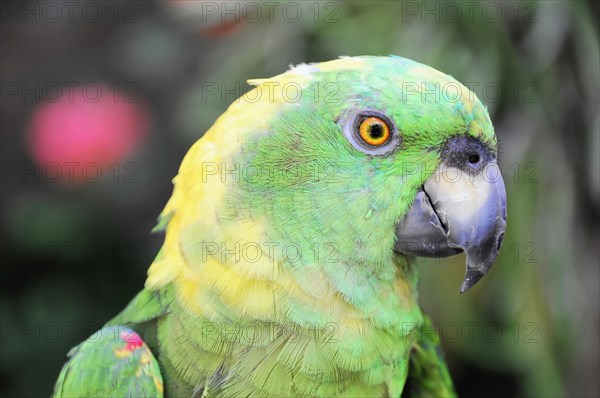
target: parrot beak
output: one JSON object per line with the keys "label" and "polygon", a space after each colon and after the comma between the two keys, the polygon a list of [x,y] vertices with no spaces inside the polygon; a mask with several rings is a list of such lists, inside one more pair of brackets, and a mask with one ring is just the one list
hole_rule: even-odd
{"label": "parrot beak", "polygon": [[417,195],[409,211],[396,226],[396,242],[394,250],[401,253],[423,257],[445,257],[465,251],[466,256],[466,275],[459,292],[463,293],[476,284],[491,267],[499,253],[506,225],[506,195],[504,183],[497,164],[494,160],[476,174],[442,164],[426,182]]}

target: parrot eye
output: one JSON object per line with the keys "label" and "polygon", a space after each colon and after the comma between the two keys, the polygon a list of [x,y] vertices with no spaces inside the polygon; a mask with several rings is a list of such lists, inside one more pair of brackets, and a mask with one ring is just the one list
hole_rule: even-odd
{"label": "parrot eye", "polygon": [[400,137],[396,128],[391,120],[380,112],[372,110],[364,110],[359,112],[353,111],[349,112],[342,116],[338,121],[342,128],[343,132],[346,137],[355,148],[367,154],[380,156],[387,155],[399,146],[400,142]]}
{"label": "parrot eye", "polygon": [[377,117],[372,116],[364,119],[360,122],[359,129],[359,135],[364,141],[366,143],[373,146],[379,146],[384,144],[389,139],[390,135],[390,130],[388,126],[385,121]]}

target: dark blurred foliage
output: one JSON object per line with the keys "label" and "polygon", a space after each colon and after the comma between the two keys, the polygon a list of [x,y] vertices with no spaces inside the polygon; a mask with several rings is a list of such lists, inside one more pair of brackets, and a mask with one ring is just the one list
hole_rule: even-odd
{"label": "dark blurred foliage", "polygon": [[[509,220],[501,258],[484,280],[466,295],[457,294],[464,270],[462,257],[424,262],[420,290],[420,302],[438,325],[446,355],[459,392],[462,396],[599,396],[599,253],[600,148],[598,3],[571,1],[508,2],[295,2],[303,14],[297,21],[293,10],[278,2],[269,14],[267,5],[248,3],[196,2],[187,1],[126,3],[73,1],[72,15],[59,2],[2,2],[0,60],[2,84],[1,120],[1,322],[0,395],[5,396],[48,396],[68,350],[118,312],[143,285],[146,270],[160,246],[162,236],[148,234],[172,190],[171,181],[186,150],[246,87],[245,79],[279,74],[291,64],[329,60],[342,55],[395,54],[426,63],[469,84],[488,107],[501,144],[501,165],[507,185]],[[101,82],[142,105],[150,112],[152,128],[134,150],[106,169],[100,181],[53,181],[29,150],[37,144],[27,137],[32,115],[45,100],[44,87],[67,82]],[[58,19],[49,6],[63,7]],[[248,4],[258,5],[263,11],[259,17]]]}

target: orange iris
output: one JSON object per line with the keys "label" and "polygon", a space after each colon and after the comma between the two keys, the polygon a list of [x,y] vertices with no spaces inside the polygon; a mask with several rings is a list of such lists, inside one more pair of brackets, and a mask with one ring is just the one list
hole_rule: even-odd
{"label": "orange iris", "polygon": [[377,117],[367,117],[360,123],[359,130],[360,137],[368,144],[372,146],[379,146],[387,142],[390,136],[390,130],[387,124],[381,119]]}

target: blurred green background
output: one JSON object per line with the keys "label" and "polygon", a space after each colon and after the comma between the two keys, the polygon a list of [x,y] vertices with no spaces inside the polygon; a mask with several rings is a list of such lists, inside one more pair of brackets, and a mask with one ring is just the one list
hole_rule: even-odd
{"label": "blurred green background", "polygon": [[[7,2],[2,2],[0,63],[2,84],[1,120],[1,167],[0,396],[48,396],[69,348],[88,336],[120,310],[143,285],[147,268],[161,244],[162,236],[149,233],[172,190],[171,181],[186,150],[246,87],[245,79],[281,74],[291,64],[329,60],[342,55],[399,55],[433,66],[470,85],[489,109],[501,146],[500,161],[507,186],[509,219],[501,257],[486,278],[466,295],[457,294],[464,271],[464,257],[423,262],[419,299],[436,324],[460,396],[599,397],[600,121],[599,117],[600,65],[598,6],[594,1],[417,2],[367,1],[237,2],[181,1],[159,2]],[[102,112],[91,114],[67,93],[69,87],[100,87],[116,108],[104,101],[97,102]],[[48,167],[71,160],[69,149],[100,168],[101,176],[76,170],[68,179],[64,169]],[[47,144],[64,121],[97,127],[96,132],[71,126],[57,149]]]}

